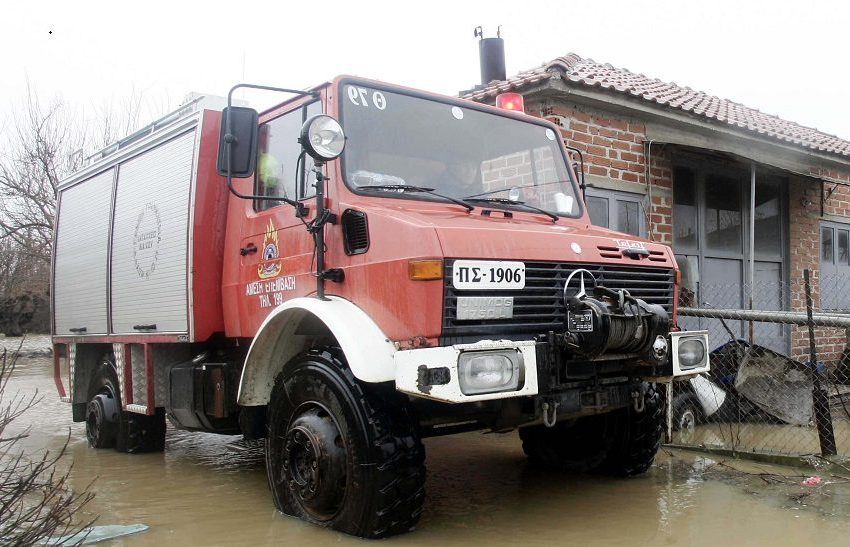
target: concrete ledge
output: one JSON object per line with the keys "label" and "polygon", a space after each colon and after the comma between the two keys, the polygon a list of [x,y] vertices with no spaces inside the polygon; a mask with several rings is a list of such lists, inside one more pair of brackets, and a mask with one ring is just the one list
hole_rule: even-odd
{"label": "concrete ledge", "polygon": [[[666,448],[695,452],[700,452],[716,456],[760,462],[793,467],[804,467],[814,469],[824,469],[820,466],[815,466],[811,460],[810,455],[800,455],[796,456],[762,452],[751,452],[720,448],[702,446],[698,446],[675,444],[664,444],[663,446]],[[836,468],[834,470],[842,469],[846,473],[847,469],[838,465],[829,465]],[[826,466],[827,460],[822,460]]]}

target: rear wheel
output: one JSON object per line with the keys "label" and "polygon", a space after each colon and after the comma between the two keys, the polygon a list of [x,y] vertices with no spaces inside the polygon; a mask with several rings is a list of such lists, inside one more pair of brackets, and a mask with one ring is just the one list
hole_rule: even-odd
{"label": "rear wheel", "polygon": [[94,448],[111,448],[115,447],[118,434],[121,404],[117,378],[114,369],[104,363],[93,380],[89,390],[89,402],[86,409],[86,435],[90,446]]}
{"label": "rear wheel", "polygon": [[97,448],[113,447],[120,452],[135,453],[162,451],[164,449],[166,429],[164,409],[157,409],[155,415],[149,416],[121,410],[122,406],[119,384],[115,366],[110,356],[103,360],[90,385],[89,392],[89,401],[86,414],[86,433],[90,446]]}
{"label": "rear wheel", "polygon": [[266,444],[266,464],[269,483],[277,507],[285,513],[313,523],[364,538],[381,538],[413,530],[420,517],[424,500],[424,449],[408,412],[406,401],[393,390],[382,392],[371,386],[362,386],[355,379],[336,350],[310,351],[294,359],[276,379],[268,409],[269,432]]}
{"label": "rear wheel", "polygon": [[116,449],[121,452],[134,453],[161,452],[165,448],[166,425],[164,408],[157,408],[154,415],[149,416],[130,412],[122,412],[122,419]]}

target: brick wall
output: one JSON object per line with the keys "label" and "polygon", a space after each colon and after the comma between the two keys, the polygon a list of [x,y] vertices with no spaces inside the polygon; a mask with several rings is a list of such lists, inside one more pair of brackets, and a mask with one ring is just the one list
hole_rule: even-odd
{"label": "brick wall", "polygon": [[[604,177],[610,180],[643,185],[640,191],[645,194],[646,176],[646,135],[645,124],[640,120],[617,116],[601,111],[575,105],[565,105],[529,104],[529,112],[546,118],[560,127],[565,144],[581,151],[584,159],[584,172],[588,175]],[[661,243],[672,244],[672,165],[669,153],[660,146],[656,145],[651,149],[650,166],[650,177],[653,190],[662,189],[652,196],[651,203],[644,204],[650,238]]]}
{"label": "brick wall", "polygon": [[[820,272],[820,244],[821,198],[820,185],[811,179],[793,178],[789,181],[790,255],[789,277],[791,288],[791,308],[796,311],[806,311],[806,305],[803,278],[806,267],[811,271],[813,304],[816,311],[821,306],[821,291],[846,290],[850,288],[837,286],[834,279],[822,280]],[[843,328],[815,328],[816,345],[819,360],[829,362],[838,360],[846,345],[847,335]],[[850,217],[850,187],[837,186],[824,204],[823,213],[832,217]],[[792,331],[792,357],[806,362],[809,358],[808,328],[795,326]],[[811,172],[812,176],[829,180],[850,182],[850,174],[824,169],[818,169]],[[827,181],[827,191],[833,187]]]}

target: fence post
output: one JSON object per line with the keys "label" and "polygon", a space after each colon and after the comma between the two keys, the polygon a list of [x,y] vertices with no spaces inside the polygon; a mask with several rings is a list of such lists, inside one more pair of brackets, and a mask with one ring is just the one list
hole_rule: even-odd
{"label": "fence post", "polygon": [[666,417],[665,437],[665,441],[667,444],[672,443],[672,424],[673,416],[672,418],[673,410],[672,404],[673,394],[673,383],[671,382],[665,384]]}
{"label": "fence post", "polygon": [[804,280],[809,341],[810,359],[809,366],[812,379],[812,391],[813,405],[822,456],[837,455],[836,445],[827,395],[822,389],[820,381],[820,373],[817,369],[817,356],[816,352],[813,313],[813,303],[811,290],[810,269],[804,269]]}

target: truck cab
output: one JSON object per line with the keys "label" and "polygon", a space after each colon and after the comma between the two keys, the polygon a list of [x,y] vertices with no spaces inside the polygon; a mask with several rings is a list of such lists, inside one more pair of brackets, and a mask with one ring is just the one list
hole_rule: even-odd
{"label": "truck cab", "polygon": [[[85,420],[91,446],[161,450],[166,416],[174,427],[265,438],[267,472],[274,502],[282,512],[362,537],[384,537],[413,529],[424,501],[424,437],[471,431],[518,432],[531,463],[558,469],[598,470],[624,476],[647,471],[660,444],[663,416],[659,385],[708,370],[707,334],[676,329],[677,266],[669,247],[590,225],[580,183],[555,124],[518,112],[344,75],[259,114],[239,107],[194,112],[195,125],[182,144],[189,171],[154,195],[140,191],[128,213],[121,212],[122,197],[134,183],[120,178],[135,167],[155,181],[164,164],[143,159],[178,138],[174,119],[118,157],[107,157],[63,186],[54,273],[56,373],[60,394],[73,404],[75,420]],[[112,195],[103,235],[103,332],[61,331],[86,319],[73,306],[63,276],[79,236],[61,218],[76,215],[87,180],[93,196]],[[157,291],[157,279],[179,264],[185,278],[170,281],[187,304],[171,314],[182,319],[164,331],[166,305],[131,311],[115,300],[125,291],[141,299]],[[130,258],[117,258],[121,229],[134,234],[131,245],[134,270],[116,279]],[[177,244],[163,247],[167,233]],[[177,194],[182,201],[167,212]]]}

